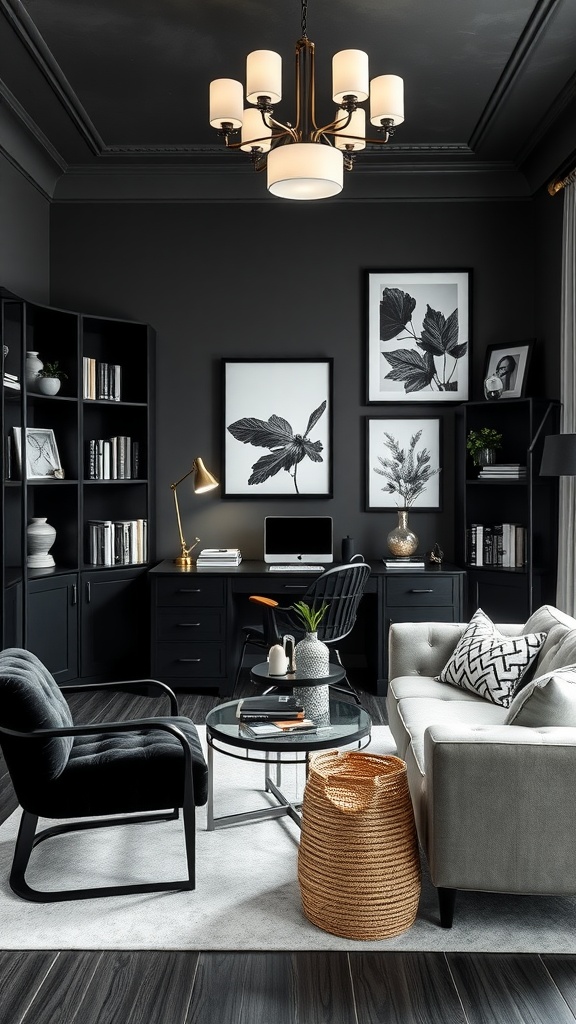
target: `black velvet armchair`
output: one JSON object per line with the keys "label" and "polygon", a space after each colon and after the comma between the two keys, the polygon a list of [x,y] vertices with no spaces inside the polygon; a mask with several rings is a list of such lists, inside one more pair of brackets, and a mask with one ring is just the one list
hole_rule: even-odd
{"label": "black velvet armchair", "polygon": [[[0,652],[0,744],[22,813],[10,878],[11,889],[25,900],[47,902],[134,893],[195,889],[195,807],[207,801],[207,767],[195,725],[188,719],[179,715],[176,697],[167,685],[155,680],[137,680],[98,684],[82,684],[59,688],[51,674],[34,654],[16,647]],[[182,808],[188,877],[178,880],[48,891],[33,890],[24,878],[33,848],[47,838],[73,830],[179,819]],[[75,726],[64,692],[113,688],[141,690],[143,684],[170,699],[170,716]],[[36,833],[38,817],[53,819],[94,819],[66,822]]]}

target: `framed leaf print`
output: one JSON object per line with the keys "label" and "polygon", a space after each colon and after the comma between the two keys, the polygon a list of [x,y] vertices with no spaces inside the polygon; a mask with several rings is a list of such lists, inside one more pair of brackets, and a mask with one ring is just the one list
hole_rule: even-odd
{"label": "framed leaf print", "polygon": [[468,399],[469,381],[469,295],[470,271],[367,271],[368,334],[367,347],[367,404],[389,402],[461,402]]}
{"label": "framed leaf print", "polygon": [[332,497],[332,359],[223,359],[223,468],[222,495],[226,497],[289,498]]}
{"label": "framed leaf print", "polygon": [[442,508],[441,496],[442,422],[440,418],[432,416],[366,418],[366,511],[378,511],[396,509],[410,509],[416,511],[436,511]]}

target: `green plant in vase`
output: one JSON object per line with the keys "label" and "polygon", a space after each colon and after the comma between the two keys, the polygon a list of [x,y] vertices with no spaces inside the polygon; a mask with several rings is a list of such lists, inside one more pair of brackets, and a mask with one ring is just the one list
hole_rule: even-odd
{"label": "green plant in vase", "polygon": [[[293,688],[294,696],[303,703],[306,716],[315,721],[329,721],[329,685],[317,685],[315,681],[327,679],[329,672],[329,648],[317,637],[317,629],[328,608],[326,603],[317,608],[301,601],[293,603],[292,608],[296,616],[302,623],[306,631],[305,636],[296,644],[295,651],[296,678],[303,681]],[[306,679],[315,680],[314,685],[306,686]]]}
{"label": "green plant in vase", "polygon": [[59,363],[56,361],[52,363],[45,363],[42,369],[38,371],[36,379],[36,385],[40,394],[53,395],[57,394],[60,388],[62,380],[68,379],[67,374],[59,369]]}
{"label": "green plant in vase", "polygon": [[320,608],[315,608],[302,601],[293,603],[292,608],[295,614],[300,619],[307,633],[316,633],[319,625],[329,605],[324,603]]}
{"label": "green plant in vase", "polygon": [[493,428],[483,427],[478,430],[470,430],[467,436],[466,443],[467,452],[471,455],[474,465],[478,466],[487,465],[495,461],[495,451],[502,447],[502,434]]}

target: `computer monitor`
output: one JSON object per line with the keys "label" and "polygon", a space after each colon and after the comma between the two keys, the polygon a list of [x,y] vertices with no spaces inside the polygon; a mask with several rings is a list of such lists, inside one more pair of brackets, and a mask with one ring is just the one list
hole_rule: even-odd
{"label": "computer monitor", "polygon": [[333,559],[333,521],[331,516],[266,516],[264,523],[264,559],[266,563],[297,564],[331,563]]}

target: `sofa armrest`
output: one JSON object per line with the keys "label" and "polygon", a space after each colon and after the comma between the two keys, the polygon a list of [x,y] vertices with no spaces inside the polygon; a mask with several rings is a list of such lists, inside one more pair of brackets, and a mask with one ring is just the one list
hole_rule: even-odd
{"label": "sofa armrest", "polygon": [[426,850],[434,885],[450,888],[541,894],[576,894],[576,859],[574,855],[574,836],[576,832],[576,802],[573,795],[576,778],[576,728],[531,728],[501,725],[497,726],[431,725],[425,732],[424,743],[426,772],[425,787]]}
{"label": "sofa armrest", "polygon": [[465,624],[459,623],[431,622],[399,622],[391,624],[389,632],[388,653],[388,679],[392,680],[399,676],[435,676],[440,672],[453,652],[465,628]]}

